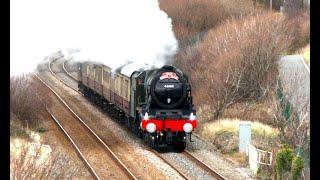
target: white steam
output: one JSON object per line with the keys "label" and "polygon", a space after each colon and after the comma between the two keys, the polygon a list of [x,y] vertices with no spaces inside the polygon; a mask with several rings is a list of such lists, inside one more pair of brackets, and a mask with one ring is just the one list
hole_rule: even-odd
{"label": "white steam", "polygon": [[[10,7],[10,37],[11,41],[10,46],[10,75],[33,71],[38,63],[46,56],[59,50],[63,52],[66,57],[76,60],[89,60],[103,63],[115,69],[129,62],[134,63],[122,70],[126,74],[143,66],[149,67],[154,66],[159,67],[165,64],[175,52],[177,48],[177,42],[172,31],[172,24],[166,13],[160,10],[159,5],[157,0],[140,0],[136,1],[128,0],[119,0],[113,1],[99,0],[12,0]],[[81,52],[69,53],[73,49],[79,49]]]}

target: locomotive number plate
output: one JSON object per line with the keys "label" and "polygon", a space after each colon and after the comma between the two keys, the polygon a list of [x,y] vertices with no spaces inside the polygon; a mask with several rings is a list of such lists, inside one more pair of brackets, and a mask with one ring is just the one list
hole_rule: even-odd
{"label": "locomotive number plate", "polygon": [[168,84],[164,85],[164,88],[174,88],[174,85],[172,84]]}

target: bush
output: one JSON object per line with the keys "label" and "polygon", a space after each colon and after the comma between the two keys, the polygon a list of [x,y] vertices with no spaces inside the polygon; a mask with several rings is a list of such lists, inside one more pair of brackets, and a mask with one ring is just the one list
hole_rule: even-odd
{"label": "bush", "polygon": [[301,175],[301,172],[304,166],[304,163],[302,158],[298,156],[297,156],[293,158],[292,164],[291,171],[293,179],[296,180],[300,179]]}
{"label": "bush", "polygon": [[16,114],[14,114],[10,112],[10,137],[18,137],[29,140],[30,139],[29,134],[28,134],[26,129],[22,127],[21,123],[19,123],[19,121],[15,115]]}
{"label": "bush", "polygon": [[290,172],[291,170],[292,161],[294,158],[294,154],[292,149],[290,148],[285,148],[281,150],[280,151],[276,157],[276,168],[277,174],[282,180],[282,175],[286,172]]}
{"label": "bush", "polygon": [[43,133],[47,131],[44,127],[39,127],[38,130],[38,132]]}
{"label": "bush", "polygon": [[287,147],[282,149],[278,152],[278,153],[276,157],[276,174],[279,179],[296,179],[294,180],[300,179],[302,170],[304,166],[304,163],[302,158],[298,156],[295,156],[295,155],[292,148]]}
{"label": "bush", "polygon": [[34,127],[38,126],[39,122],[39,118],[41,115],[45,115],[46,111],[45,105],[50,106],[49,100],[47,96],[47,91],[40,85],[38,80],[33,79],[30,75],[23,75],[16,77],[14,76],[10,77],[10,110],[23,125]]}
{"label": "bush", "polygon": [[263,180],[272,179],[271,176],[272,178],[272,173],[273,171],[271,166],[267,166],[264,165],[260,166],[259,166],[256,176],[257,179],[260,180],[260,179]]}

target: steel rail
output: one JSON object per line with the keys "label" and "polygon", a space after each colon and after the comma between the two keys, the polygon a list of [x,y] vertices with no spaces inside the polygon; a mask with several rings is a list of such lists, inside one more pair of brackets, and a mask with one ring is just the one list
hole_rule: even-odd
{"label": "steel rail", "polygon": [[114,160],[114,161],[118,163],[125,173],[132,179],[137,179],[134,175],[124,164],[114,153],[106,144],[89,126],[77,115],[63,99],[59,96],[57,92],[56,92],[46,83],[36,74],[34,75],[49,89],[55,94],[58,98],[68,109],[79,121],[82,125],[88,129],[91,134],[95,137],[98,142],[100,142],[111,155],[111,156]]}
{"label": "steel rail", "polygon": [[189,158],[189,159],[197,164],[212,175],[213,176],[220,180],[225,180],[226,178],[220,174],[215,170],[210,167],[205,163],[193,155],[188,151],[187,152],[186,150],[182,152],[185,156]]}
{"label": "steel rail", "polygon": [[156,150],[149,148],[149,151],[153,152],[153,153],[161,159],[172,168],[181,176],[185,179],[191,179],[186,176],[188,175],[186,175],[173,165],[159,154]]}
{"label": "steel rail", "polygon": [[65,67],[65,63],[68,61],[66,59],[63,63],[63,67],[62,65],[63,69],[63,71],[70,77],[77,82],[79,80],[72,75],[72,74],[67,71]]}
{"label": "steel rail", "polygon": [[57,118],[47,109],[47,111],[51,116],[55,123],[59,126],[60,130],[62,130],[62,131],[67,137],[72,144],[74,148],[75,148],[77,153],[80,157],[90,172],[93,177],[98,180],[100,180],[100,178],[95,171],[92,166],[84,156],[82,152],[81,152],[79,148],[71,137],[67,132],[62,126]]}
{"label": "steel rail", "polygon": [[57,61],[56,60],[50,61],[49,59],[48,68],[49,70],[52,75],[59,81],[64,84],[68,87],[77,92],[80,94],[82,94],[76,89],[75,89],[70,85],[57,76],[56,73],[53,72],[51,68],[51,64],[53,61]]}

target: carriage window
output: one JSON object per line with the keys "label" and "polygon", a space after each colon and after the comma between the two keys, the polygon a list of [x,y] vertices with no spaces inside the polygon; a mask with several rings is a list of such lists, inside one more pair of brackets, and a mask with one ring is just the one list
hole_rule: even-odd
{"label": "carriage window", "polygon": [[105,71],[104,70],[104,75],[103,79],[105,84],[107,84],[107,86],[109,86],[110,80],[110,73]]}
{"label": "carriage window", "polygon": [[129,81],[125,80],[123,91],[124,91],[124,97],[127,98],[128,98],[128,82]]}

